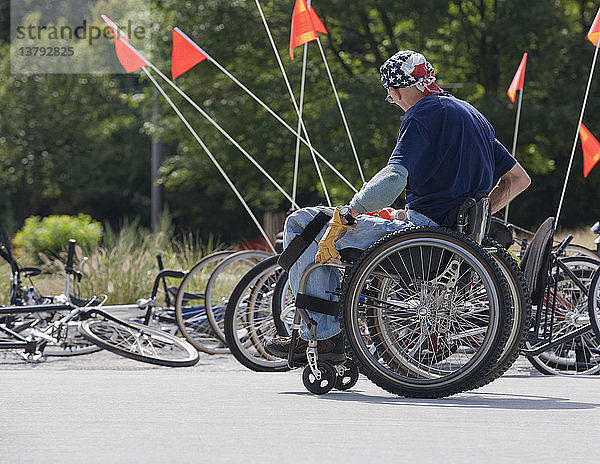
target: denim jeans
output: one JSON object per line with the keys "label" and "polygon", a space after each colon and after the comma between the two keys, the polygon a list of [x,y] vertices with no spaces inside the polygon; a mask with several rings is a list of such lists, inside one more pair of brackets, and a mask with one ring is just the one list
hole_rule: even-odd
{"label": "denim jeans", "polygon": [[[389,233],[411,226],[439,226],[434,221],[415,211],[407,210],[408,220],[404,221],[389,221],[376,216],[360,215],[357,219],[357,231],[348,230],[346,234],[336,242],[336,249],[350,247],[364,250],[376,241]],[[337,301],[338,297],[330,293],[336,290],[340,285],[341,271],[335,267],[324,266],[314,270],[308,278],[304,294],[331,301]],[[287,218],[284,228],[284,247],[287,247],[294,237],[302,232],[310,220],[321,211],[333,213],[333,208],[323,207],[309,207],[294,212]],[[326,225],[313,242],[290,269],[289,274],[290,284],[293,294],[297,295],[300,278],[307,267],[314,262],[318,248],[317,244],[326,230]],[[341,330],[338,317],[307,311],[318,324],[317,336],[319,340],[326,339],[338,334]],[[300,334],[301,338],[308,340],[309,336],[307,327],[303,324]]]}

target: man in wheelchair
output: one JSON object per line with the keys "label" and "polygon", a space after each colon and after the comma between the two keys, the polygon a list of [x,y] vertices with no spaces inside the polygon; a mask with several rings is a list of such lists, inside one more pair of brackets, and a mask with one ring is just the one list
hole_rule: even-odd
{"label": "man in wheelchair", "polygon": [[[530,185],[530,178],[521,166],[495,137],[494,129],[484,116],[471,105],[438,88],[433,66],[419,53],[405,49],[392,56],[380,67],[381,81],[387,92],[386,102],[397,105],[405,111],[396,145],[386,166],[361,188],[348,205],[334,208],[314,207],[298,210],[287,218],[284,230],[284,247],[293,246],[301,237],[308,246],[289,266],[289,278],[293,293],[297,296],[300,280],[306,268],[313,263],[341,264],[339,249],[350,248],[364,250],[388,233],[412,226],[439,226],[455,228],[458,209],[467,198],[489,197],[491,213],[498,211]],[[311,318],[316,321],[319,358],[335,362],[344,361],[344,344],[338,317],[322,311],[308,311]],[[333,266],[322,266],[311,272],[303,291],[315,303],[337,301],[336,289],[340,283],[340,270]],[[406,210],[399,211],[394,221],[366,214],[389,206],[406,190]],[[266,344],[265,349],[274,356],[287,358],[291,341],[289,337],[277,337]],[[300,341],[295,351],[298,361],[304,361],[309,333],[305,323],[300,332]],[[327,214],[326,220],[314,221],[320,212]],[[330,218],[328,225],[325,231],[325,221]]]}

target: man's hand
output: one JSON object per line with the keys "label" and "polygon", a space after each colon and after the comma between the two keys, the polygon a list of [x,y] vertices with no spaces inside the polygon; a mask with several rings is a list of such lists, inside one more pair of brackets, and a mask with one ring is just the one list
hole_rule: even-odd
{"label": "man's hand", "polygon": [[319,249],[315,257],[315,262],[324,264],[330,261],[336,263],[342,263],[339,259],[340,256],[335,245],[337,241],[345,234],[348,229],[356,230],[356,224],[352,225],[346,225],[342,223],[342,219],[340,216],[340,207],[336,207],[332,218],[324,235],[318,244]]}

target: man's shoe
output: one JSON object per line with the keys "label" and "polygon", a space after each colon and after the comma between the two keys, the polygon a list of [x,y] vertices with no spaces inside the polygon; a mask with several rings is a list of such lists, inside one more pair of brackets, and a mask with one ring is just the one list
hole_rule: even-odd
{"label": "man's shoe", "polygon": [[318,357],[320,360],[329,361],[335,364],[343,363],[345,360],[345,346],[343,333],[341,332],[334,336],[324,340],[317,341]]}
{"label": "man's shoe", "polygon": [[[291,343],[291,337],[286,337],[278,336],[264,343],[264,347],[266,352],[275,357],[287,359]],[[306,354],[306,349],[308,345],[308,342],[298,337],[298,343],[294,355],[294,361],[307,363]]]}
{"label": "man's shoe", "polygon": [[[342,332],[328,339],[322,340],[318,340],[317,344],[318,356],[319,359],[336,363],[342,363],[345,359],[344,339]],[[265,343],[264,347],[266,352],[273,356],[281,358],[287,359],[291,342],[291,337],[277,337]],[[294,353],[294,361],[307,363],[306,354],[306,348],[309,346],[307,341],[299,338],[297,346]]]}

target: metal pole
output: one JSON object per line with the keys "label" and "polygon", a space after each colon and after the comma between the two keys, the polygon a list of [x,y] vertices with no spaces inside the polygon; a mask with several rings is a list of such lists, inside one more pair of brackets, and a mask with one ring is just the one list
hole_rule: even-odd
{"label": "metal pole", "polygon": [[[185,37],[202,53],[206,56],[208,60],[235,83],[259,104],[271,115],[303,143],[335,174],[355,193],[358,191],[331,163],[310,144],[310,140],[303,138],[299,131],[295,130],[276,113],[264,102],[250,90],[210,55],[187,36],[184,32],[177,28],[175,28],[181,35]],[[193,106],[197,109],[197,105],[180,89],[171,80],[166,80],[169,84],[185,98]],[[281,61],[278,55],[276,55],[280,64]],[[286,78],[284,69],[282,72]],[[296,103],[294,100],[292,100],[295,105]],[[300,122],[303,119],[299,118]]]}
{"label": "metal pole", "polygon": [[295,203],[296,200],[297,185],[299,162],[300,140],[300,136],[302,116],[304,100],[305,80],[306,76],[307,56],[307,52],[308,50],[306,42],[303,48],[303,60],[301,80],[301,84],[299,108],[300,112],[299,111],[298,125],[297,130],[298,134],[296,142],[296,147],[294,163],[293,184],[292,193],[292,197]]}
{"label": "metal pole", "polygon": [[554,229],[556,229],[558,224],[563,202],[570,173],[579,136],[579,129],[583,119],[593,75],[598,54],[598,48],[600,45],[600,34],[595,49],[595,51],[591,67],[586,90],[578,124],[577,125],[569,163],[558,208],[554,224]]}
{"label": "metal pole", "polygon": [[315,151],[310,140],[304,123],[300,115],[300,111],[297,104],[287,76],[269,27],[260,4],[259,0],[255,0],[256,5],[262,20],[272,47],[281,71],[294,108],[300,120],[304,136],[308,143],[309,149],[322,187],[325,195],[328,206],[332,206],[332,203],[316,158]]}
{"label": "metal pole", "polygon": [[[153,232],[157,232],[159,229],[162,206],[162,186],[158,184],[158,172],[162,163],[163,151],[163,143],[154,135],[151,144],[151,224]],[[153,102],[152,107],[153,123],[156,128],[160,120],[158,92],[154,89],[152,98]]]}
{"label": "metal pole", "polygon": [[317,43],[320,50],[323,61],[331,84],[341,116],[355,159],[359,172],[362,181],[364,184],[365,179],[355,146],[350,131],[340,99],[331,73],[328,64],[324,51],[320,42],[319,38],[317,36]]}
{"label": "metal pole", "polygon": [[[518,103],[517,113],[516,118],[514,135],[513,139],[512,152],[512,156],[516,158],[516,150],[519,127],[521,110],[521,108],[524,89],[520,89],[520,93]],[[504,225],[508,224],[508,217],[510,200],[505,207]]]}
{"label": "metal pole", "polygon": [[145,67],[142,67],[143,71],[153,83],[161,94],[180,118],[199,144],[204,150],[210,159],[234,193],[253,221],[273,253],[276,253],[273,245],[268,235],[265,231],[245,200],[232,181],[199,136],[176,106]]}

